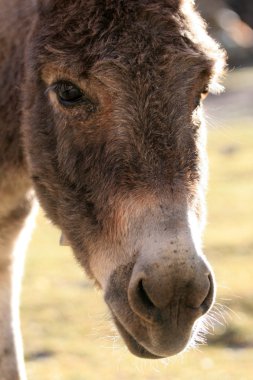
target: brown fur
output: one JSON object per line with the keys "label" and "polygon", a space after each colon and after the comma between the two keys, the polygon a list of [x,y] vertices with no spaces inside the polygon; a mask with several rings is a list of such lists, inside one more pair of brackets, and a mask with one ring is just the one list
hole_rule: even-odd
{"label": "brown fur", "polygon": [[[189,211],[199,227],[203,224],[204,158],[204,143],[201,107],[196,108],[196,101],[205,87],[214,88],[223,70],[224,54],[207,35],[202,22],[189,1],[169,0],[109,0],[29,1],[1,0],[0,35],[1,46],[0,59],[0,188],[1,196],[9,206],[0,208],[0,222],[6,227],[16,221],[16,210],[28,196],[32,183],[42,206],[51,220],[63,231],[70,243],[76,256],[90,276],[102,287],[117,324],[123,323],[124,328],[119,328],[131,350],[131,338],[137,344],[136,355],[152,357],[166,356],[182,349],[189,339],[193,318],[186,322],[185,312],[180,313],[181,322],[190,327],[179,343],[174,335],[165,339],[175,341],[174,346],[165,351],[166,342],[161,340],[164,326],[160,329],[157,349],[151,346],[155,343],[144,337],[148,330],[145,324],[142,338],[133,333],[139,326],[139,311],[131,285],[139,275],[136,268],[148,272],[160,267],[160,258],[143,260],[144,250],[148,251],[147,241],[157,249],[169,261],[167,274],[181,290],[176,297],[187,297],[184,283],[191,282],[192,298],[200,294],[204,279],[197,283],[195,271],[212,272],[203,258],[194,258],[199,249],[189,226]],[[60,80],[67,80],[81,88],[90,99],[89,106],[67,108],[61,107],[51,85]],[[172,260],[170,242],[175,240],[177,258]],[[187,265],[187,279],[173,274],[181,272],[182,265]],[[114,282],[123,293],[119,302]],[[114,308],[124,310],[124,316],[113,312]],[[159,320],[164,320],[171,314],[169,310]],[[146,291],[154,299],[158,296],[150,290]],[[156,235],[161,244],[158,248],[155,238],[149,238]],[[192,258],[187,259],[187,251],[192,251]],[[132,313],[132,321],[125,317]],[[194,262],[191,270],[188,262]],[[172,286],[166,282],[166,290]]]}

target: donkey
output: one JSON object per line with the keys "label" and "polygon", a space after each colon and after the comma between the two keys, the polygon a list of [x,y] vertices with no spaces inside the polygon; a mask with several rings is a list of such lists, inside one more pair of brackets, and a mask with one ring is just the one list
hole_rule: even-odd
{"label": "donkey", "polygon": [[61,230],[83,268],[102,290],[113,319],[129,350],[138,357],[158,359],[174,355],[185,349],[195,337],[202,316],[211,308],[215,295],[215,283],[212,271],[202,251],[201,238],[205,217],[204,198],[207,174],[205,144],[205,127],[202,114],[202,101],[210,91],[217,91],[225,64],[224,52],[207,34],[204,24],[190,0],[24,0],[0,0],[0,198],[0,380],[25,380],[21,339],[19,330],[18,297],[24,247],[31,229],[31,218],[34,201],[33,188],[48,218]]}

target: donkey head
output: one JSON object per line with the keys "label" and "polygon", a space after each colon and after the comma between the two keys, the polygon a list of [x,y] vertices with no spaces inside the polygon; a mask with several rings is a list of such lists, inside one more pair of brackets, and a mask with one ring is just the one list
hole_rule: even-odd
{"label": "donkey head", "polygon": [[51,1],[39,8],[37,20],[30,36],[27,51],[24,120],[24,135],[28,160],[38,197],[49,218],[64,232],[79,262],[102,289],[116,325],[130,350],[140,357],[159,358],[173,355],[184,349],[194,334],[197,320],[211,308],[215,291],[213,274],[201,250],[201,233],[204,217],[203,201],[206,178],[205,153],[205,128],[202,121],[202,100],[215,86],[224,64],[223,54],[206,33],[200,18],[193,9],[190,1],[162,0],[130,0],[82,1],[72,0],[67,2]]}

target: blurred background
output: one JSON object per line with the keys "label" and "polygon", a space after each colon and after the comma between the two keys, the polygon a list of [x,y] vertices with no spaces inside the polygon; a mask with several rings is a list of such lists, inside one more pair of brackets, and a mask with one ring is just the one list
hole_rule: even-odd
{"label": "blurred background", "polygon": [[210,166],[210,176],[208,196],[208,205],[209,213],[204,242],[205,251],[214,269],[218,285],[217,303],[210,315],[207,338],[208,345],[202,345],[193,350],[171,359],[162,361],[145,361],[135,358],[129,354],[114,329],[101,295],[86,278],[68,248],[60,248],[58,243],[60,234],[40,213],[27,258],[22,297],[21,312],[28,376],[29,380],[131,380],[160,380],[164,379],[183,380],[218,380],[248,380],[253,379],[253,182],[253,0],[197,0],[197,7],[207,21],[210,34],[227,49],[229,58],[229,72],[225,83],[226,92],[220,96],[210,96],[205,103],[209,133],[208,147]]}

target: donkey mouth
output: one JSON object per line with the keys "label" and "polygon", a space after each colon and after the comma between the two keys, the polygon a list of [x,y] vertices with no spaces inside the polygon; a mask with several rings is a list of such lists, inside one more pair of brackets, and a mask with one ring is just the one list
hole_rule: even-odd
{"label": "donkey mouth", "polygon": [[161,359],[165,357],[166,356],[159,356],[152,353],[145,348],[139,343],[137,341],[124,327],[114,315],[113,316],[114,322],[117,328],[129,350],[132,354],[136,356],[141,358],[152,359]]}
{"label": "donkey mouth", "polygon": [[130,304],[128,291],[129,285],[129,278],[132,274],[132,267],[129,265],[128,267],[124,266],[115,271],[111,277],[105,291],[104,298],[110,310],[116,326],[130,352],[139,357],[151,359],[160,359],[172,356],[177,354],[185,349],[191,339],[193,325],[196,319],[201,316],[202,312],[197,308],[183,307],[179,302],[175,304],[172,302],[163,309],[155,309],[155,313],[150,304],[146,303],[147,311],[144,317],[141,313],[142,309],[134,310],[135,303]]}
{"label": "donkey mouth", "polygon": [[111,307],[110,308],[114,322],[129,351],[137,357],[149,359],[161,359],[173,356],[184,350],[192,340],[195,330],[198,330],[197,325],[195,329],[190,323],[191,327],[187,323],[180,328],[173,323],[173,321],[168,321],[159,325],[153,324],[148,325],[142,321],[137,321],[135,317],[128,312],[128,320],[122,320],[122,316],[114,312]]}

